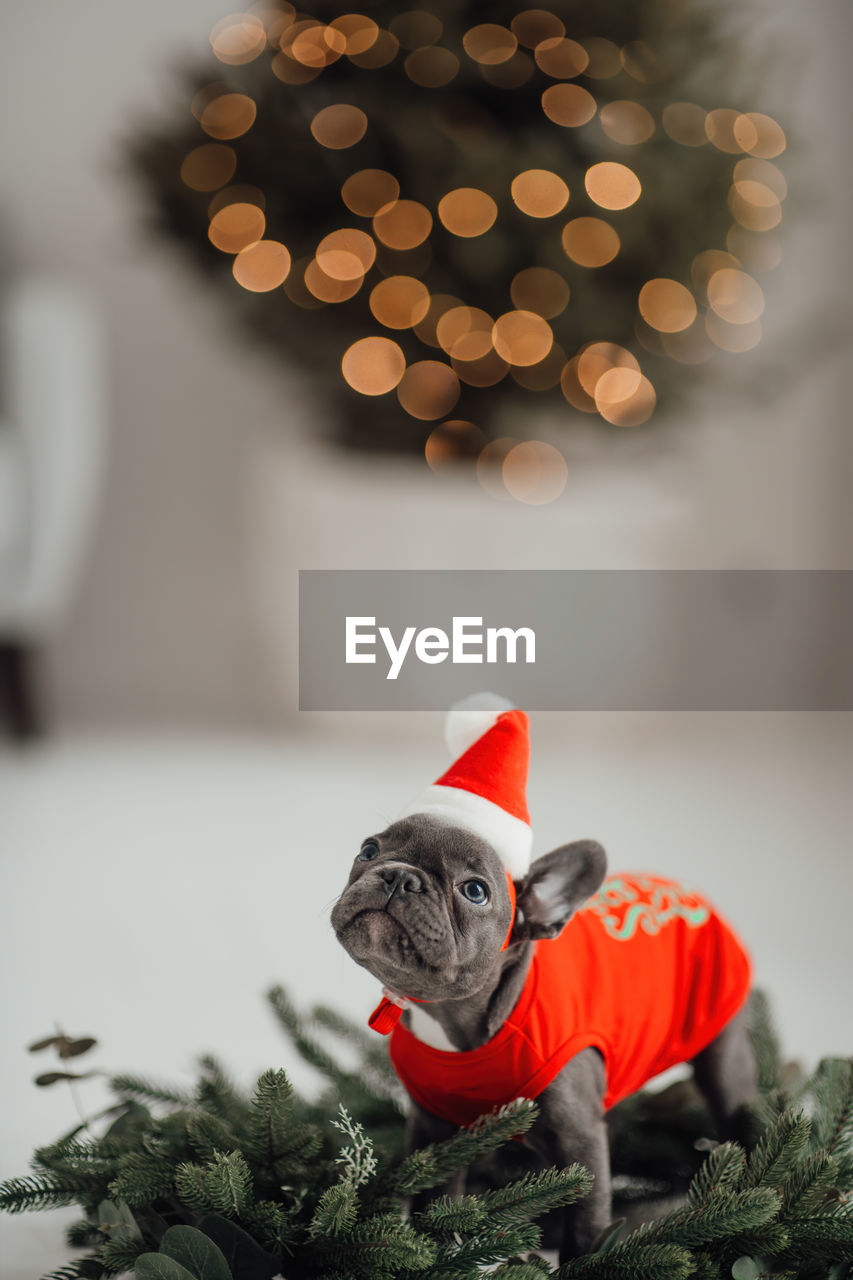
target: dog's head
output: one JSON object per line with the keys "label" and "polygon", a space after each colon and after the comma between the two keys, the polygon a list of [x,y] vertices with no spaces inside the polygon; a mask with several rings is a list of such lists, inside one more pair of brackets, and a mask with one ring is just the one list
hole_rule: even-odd
{"label": "dog's head", "polygon": [[538,859],[516,889],[515,919],[506,876],[496,852],[486,841],[466,831],[421,813],[401,820],[363,842],[331,918],[337,937],[353,959],[392,991],[419,1000],[463,999],[482,989],[500,966],[501,953],[511,925],[510,948],[533,939],[556,937],[576,909],[600,886],[607,865],[603,849],[593,841],[577,841]]}

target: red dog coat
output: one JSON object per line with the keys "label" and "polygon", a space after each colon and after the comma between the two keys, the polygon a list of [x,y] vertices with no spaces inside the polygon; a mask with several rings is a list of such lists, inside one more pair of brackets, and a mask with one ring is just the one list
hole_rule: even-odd
{"label": "red dog coat", "polygon": [[608,1082],[603,1102],[608,1109],[667,1068],[690,1059],[711,1042],[746,1001],[752,976],[749,958],[735,934],[703,898],[666,879],[627,874],[608,879],[597,894],[573,918],[557,939],[537,942],[519,1001],[498,1033],[484,1045],[467,1053],[439,1050],[418,1040],[401,1022],[395,1026],[389,1045],[396,1073],[415,1100],[433,1115],[461,1126],[517,1097],[536,1098],[574,1055],[592,1045],[602,1052]]}

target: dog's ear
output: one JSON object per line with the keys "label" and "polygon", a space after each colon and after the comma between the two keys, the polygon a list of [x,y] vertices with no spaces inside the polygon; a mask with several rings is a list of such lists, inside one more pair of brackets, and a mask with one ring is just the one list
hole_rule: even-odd
{"label": "dog's ear", "polygon": [[606,855],[602,846],[594,840],[579,840],[561,847],[536,860],[517,889],[516,918],[510,942],[557,938],[573,913],[600,888],[606,872]]}

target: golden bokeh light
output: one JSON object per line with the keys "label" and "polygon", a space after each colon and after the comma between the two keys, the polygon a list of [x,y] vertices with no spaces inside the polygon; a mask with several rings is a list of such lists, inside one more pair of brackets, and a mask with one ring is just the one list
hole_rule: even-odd
{"label": "golden bokeh light", "polygon": [[524,388],[533,391],[545,391],[557,386],[560,382],[562,371],[566,362],[566,355],[563,349],[555,342],[545,359],[534,365],[513,367],[510,372],[514,381]]}
{"label": "golden bokeh light", "polygon": [[652,416],[656,403],[656,394],[650,381],[638,371],[625,368],[614,368],[602,375],[596,386],[595,399],[596,407],[603,418],[614,425],[628,427],[640,425]]}
{"label": "golden bokeh light", "polygon": [[458,377],[450,367],[440,361],[424,360],[410,365],[406,370],[397,388],[397,396],[402,407],[411,416],[424,421],[430,421],[444,416],[450,412],[458,400],[461,390]]}
{"label": "golden bokeh light", "polygon": [[378,38],[379,30],[378,26],[374,20],[362,14],[353,13],[337,17],[328,25],[332,28],[341,32],[345,40],[345,52],[350,55],[363,53],[372,48]]}
{"label": "golden bokeh light", "polygon": [[433,223],[432,215],[426,207],[418,202],[399,198],[384,206],[374,215],[373,222],[374,231],[378,239],[390,249],[410,250],[423,243],[429,236]]}
{"label": "golden bokeh light", "polygon": [[431,295],[428,310],[422,321],[414,326],[414,332],[418,339],[426,345],[434,347],[441,347],[437,335],[437,326],[443,315],[449,310],[462,306],[460,299],[451,295],[436,293]]}
{"label": "golden bokeh light", "polygon": [[748,152],[751,156],[770,160],[780,155],[786,148],[786,139],[783,129],[774,119],[761,113],[744,113],[737,116],[733,126],[733,134],[741,150]]}
{"label": "golden bokeh light", "polygon": [[703,317],[697,317],[696,321],[688,328],[679,332],[660,335],[662,351],[668,356],[680,363],[690,366],[702,364],[714,356],[714,348],[708,338]]}
{"label": "golden bokeh light", "polygon": [[540,69],[551,78],[563,80],[570,79],[582,73],[588,68],[589,56],[585,48],[577,42],[567,37],[556,36],[542,40],[534,49],[534,58]]}
{"label": "golden bokeh light", "polygon": [[190,106],[193,116],[200,121],[206,107],[218,97],[229,92],[229,88],[225,80],[211,82],[199,89],[192,99]]}
{"label": "golden bokeh light", "polygon": [[370,336],[357,341],[349,347],[342,358],[341,367],[346,382],[356,391],[363,395],[374,396],[385,394],[397,387],[404,375],[406,367],[404,355],[398,344],[390,339],[378,336]]}
{"label": "golden bokeh light", "polygon": [[510,288],[511,298],[515,307],[520,310],[533,312],[548,320],[564,312],[570,298],[570,287],[561,275],[549,268],[531,267],[518,272],[513,279]]}
{"label": "golden bokeh light", "polygon": [[192,150],[183,160],[180,172],[181,179],[190,189],[202,192],[214,191],[228,183],[235,172],[237,159],[235,151],[229,146],[218,144],[204,144]]}
{"label": "golden bokeh light", "polygon": [[589,77],[597,79],[608,79],[618,74],[622,69],[622,57],[620,48],[613,42],[602,37],[588,37],[583,40],[583,47],[587,56],[587,64],[585,68],[585,74]]}
{"label": "golden bokeh light", "polygon": [[209,136],[221,140],[230,140],[245,134],[255,121],[257,113],[256,105],[249,96],[237,93],[226,93],[216,97],[204,107],[200,117],[200,125]]}
{"label": "golden bokeh light", "polygon": [[311,132],[317,142],[326,148],[335,150],[346,149],[355,145],[361,140],[367,129],[367,118],[364,112],[351,104],[337,103],[323,108],[315,114],[311,122]]}
{"label": "golden bokeh light", "polygon": [[291,265],[291,256],[286,247],[279,242],[270,240],[260,240],[238,253],[234,261],[232,270],[235,279],[246,290],[252,292],[267,292],[282,285],[288,276]]}
{"label": "golden bokeh light", "polygon": [[543,110],[546,116],[555,123],[563,127],[579,127],[589,122],[595,115],[597,108],[595,98],[585,89],[579,85],[560,84],[549,87],[543,91],[541,99]]}
{"label": "golden bokeh light", "polygon": [[565,364],[561,373],[560,382],[561,390],[564,397],[570,405],[581,412],[590,413],[596,413],[597,409],[594,399],[587,393],[580,383],[578,376],[579,357],[575,356]]}
{"label": "golden bokeh light", "polygon": [[697,308],[694,297],[684,285],[672,279],[658,277],[647,281],[641,289],[638,298],[639,310],[645,321],[653,328],[659,331],[669,333],[679,332],[689,327],[696,320]]}
{"label": "golden bokeh light", "polygon": [[492,65],[507,61],[516,51],[519,42],[516,37],[509,29],[496,24],[486,23],[474,27],[468,30],[463,37],[463,46],[465,51],[472,60],[482,64]]}
{"label": "golden bokeh light", "polygon": [[590,398],[596,397],[598,384],[603,375],[615,369],[625,370],[640,373],[639,365],[633,354],[619,344],[607,342],[595,342],[586,345],[577,355],[576,375],[579,385]]}
{"label": "golden bokeh light", "polygon": [[455,360],[467,363],[481,359],[491,351],[493,318],[483,310],[462,305],[446,309],[436,323],[436,339],[441,348]]}
{"label": "golden bokeh light", "polygon": [[771,270],[779,265],[782,255],[780,239],[767,233],[756,232],[738,225],[733,225],[728,231],[726,239],[727,247],[743,268],[759,272]]}
{"label": "golden bokeh light", "polygon": [[376,245],[372,238],[362,231],[352,228],[342,228],[326,235],[318,246],[315,255],[318,264],[323,273],[333,279],[341,281],[349,281],[361,279],[371,267],[376,259]]}
{"label": "golden bokeh light", "polygon": [[460,380],[468,385],[481,388],[494,386],[505,377],[510,367],[491,347],[486,354],[474,360],[460,360],[452,358],[451,363]]}
{"label": "golden bokeh light", "polygon": [[355,296],[360,290],[364,277],[360,275],[351,280],[338,280],[326,274],[315,258],[309,261],[304,271],[304,283],[308,291],[316,298],[325,303],[342,303]]}
{"label": "golden bokeh light", "polygon": [[517,443],[507,452],[503,462],[501,472],[504,485],[511,496],[529,505],[544,505],[556,500],[564,491],[568,478],[568,468],[562,453],[549,443],[537,440],[530,440]]}
{"label": "golden bokeh light", "polygon": [[443,31],[443,24],[435,14],[421,9],[415,9],[398,14],[389,24],[389,29],[403,48],[411,50],[433,45],[441,38]]}
{"label": "golden bokeh light", "polygon": [[647,43],[641,40],[635,40],[622,47],[620,54],[621,63],[627,73],[640,83],[651,84],[657,83],[665,77],[665,71],[658,59]]}
{"label": "golden bokeh light", "polygon": [[739,115],[738,111],[728,108],[719,108],[708,112],[705,121],[705,131],[707,139],[719,150],[727,154],[737,154],[742,152],[742,147],[735,136],[734,127]]}
{"label": "golden bokeh light", "polygon": [[480,73],[487,82],[501,89],[515,89],[528,81],[534,73],[535,65],[532,59],[524,51],[518,50],[507,60],[498,64],[479,64]]}
{"label": "golden bokeh light", "polygon": [[762,338],[762,322],[758,318],[744,323],[732,323],[725,320],[714,311],[709,311],[705,317],[705,326],[708,337],[717,348],[733,354],[739,354],[754,349]]}
{"label": "golden bokeh light", "polygon": [[214,54],[220,61],[229,65],[243,65],[253,60],[263,52],[267,45],[267,34],[264,24],[258,16],[246,13],[234,13],[220,20],[211,30],[210,43]]}
{"label": "golden bokeh light", "polygon": [[746,229],[759,232],[770,230],[778,226],[782,218],[781,202],[771,189],[764,184],[750,180],[733,182],[728,194],[728,206],[734,220]]}
{"label": "golden bokeh light", "polygon": [[589,217],[581,217],[573,220],[566,224],[562,233],[562,243],[564,251],[571,260],[581,266],[593,268],[601,267],[612,261],[618,254],[621,242],[617,232],[605,220]]}
{"label": "golden bokeh light", "polygon": [[554,13],[540,9],[530,9],[517,14],[512,20],[510,26],[520,45],[532,50],[546,40],[562,37],[565,33],[565,25]]}
{"label": "golden bokeh light", "polygon": [[435,46],[427,46],[416,50],[409,54],[404,63],[405,72],[414,83],[427,88],[440,88],[450,83],[458,73],[460,64],[458,59],[450,50]]}
{"label": "golden bokeh light", "polygon": [[425,445],[425,459],[428,465],[433,471],[437,471],[448,465],[452,465],[467,461],[472,462],[479,454],[486,442],[484,432],[472,423],[464,420],[449,420],[432,429]]}
{"label": "golden bokeh light", "polygon": [[706,295],[708,282],[717,271],[726,268],[737,268],[739,264],[737,259],[731,253],[721,250],[714,249],[703,251],[696,255],[691,264],[690,271],[691,281],[696,292]]}
{"label": "golden bokeh light", "polygon": [[787,183],[784,176],[777,166],[766,160],[752,157],[744,157],[736,162],[733,171],[733,179],[735,183],[748,181],[758,183],[768,188],[779,202],[784,200],[787,194]]}
{"label": "golden bokeh light", "polygon": [[492,497],[502,501],[510,501],[510,496],[504,485],[502,477],[502,464],[509,451],[520,442],[517,437],[500,437],[485,445],[481,451],[476,463],[476,476],[483,490]]}
{"label": "golden bokeh light", "polygon": [[681,145],[689,147],[698,147],[707,144],[706,121],[707,113],[704,108],[694,103],[679,101],[666,106],[662,113],[662,123],[664,130],[670,138]]}
{"label": "golden bokeh light", "polygon": [[553,343],[553,332],[543,317],[533,312],[524,310],[514,310],[505,313],[496,320],[491,333],[492,343],[497,354],[511,366],[524,366],[537,364],[546,357]]}
{"label": "golden bokeh light", "polygon": [[322,67],[312,67],[299,62],[280,50],[274,57],[271,65],[273,73],[282,82],[289,85],[300,85],[308,83],[317,77],[321,73]]}
{"label": "golden bokeh light", "polygon": [[347,55],[352,63],[364,69],[373,70],[389,65],[394,59],[399,51],[400,45],[396,37],[388,30],[380,29],[373,43],[366,49],[360,52],[348,52]]}
{"label": "golden bokeh light", "polygon": [[425,285],[414,277],[403,275],[389,276],[376,285],[370,294],[369,305],[374,317],[387,328],[398,329],[412,328],[426,317],[430,304],[430,295]]}
{"label": "golden bokeh light", "polygon": [[391,174],[384,170],[368,168],[357,171],[348,177],[342,186],[341,195],[344,203],[352,212],[365,217],[373,217],[381,208],[396,201],[400,189],[399,182]]}
{"label": "golden bokeh light", "polygon": [[569,188],[559,176],[548,170],[538,169],[529,169],[517,175],[511,185],[512,200],[521,211],[531,217],[540,218],[548,218],[554,216],[564,208],[569,199]]}
{"label": "golden bokeh light", "polygon": [[747,273],[733,268],[724,268],[714,273],[708,282],[707,291],[709,306],[721,319],[735,325],[748,324],[758,319],[764,311],[764,294],[758,282]]}
{"label": "golden bokeh light", "polygon": [[289,27],[283,35],[280,44],[282,53],[305,66],[320,70],[336,61],[346,51],[347,41],[343,32],[334,27],[310,19],[300,21]]}
{"label": "golden bokeh light", "polygon": [[585,187],[590,199],[601,207],[610,210],[621,210],[629,207],[636,202],[641,193],[641,185],[635,173],[628,167],[616,162],[605,161],[597,163],[588,169],[585,176]]}
{"label": "golden bokeh light", "polygon": [[265,212],[266,208],[266,202],[263,192],[258,188],[249,184],[232,184],[215,193],[208,202],[207,211],[208,219],[212,219],[220,210],[231,204],[242,203],[256,206]]}
{"label": "golden bokeh light", "polygon": [[655,124],[651,113],[639,103],[628,100],[618,100],[607,104],[600,109],[599,117],[603,131],[612,140],[623,145],[638,145],[648,140],[655,132]]}
{"label": "golden bokeh light", "polygon": [[324,307],[325,301],[309,290],[305,277],[312,260],[306,257],[295,261],[289,273],[284,282],[283,289],[286,296],[296,305],[305,310],[318,310]]}
{"label": "golden bokeh light", "polygon": [[497,217],[497,206],[495,201],[486,193],[476,188],[465,187],[456,189],[446,194],[439,202],[437,211],[440,220],[448,231],[459,237],[470,238],[482,235],[491,228]]}
{"label": "golden bokeh light", "polygon": [[262,238],[265,228],[265,215],[259,207],[253,204],[238,202],[227,205],[219,210],[210,221],[208,232],[210,241],[223,252],[235,254]]}

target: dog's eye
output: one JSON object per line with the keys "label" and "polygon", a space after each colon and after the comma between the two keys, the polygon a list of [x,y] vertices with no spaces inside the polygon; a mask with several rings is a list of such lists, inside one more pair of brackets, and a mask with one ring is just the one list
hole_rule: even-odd
{"label": "dog's eye", "polygon": [[368,841],[362,847],[358,855],[358,860],[367,862],[378,856],[380,851],[378,845],[373,841]]}
{"label": "dog's eye", "polygon": [[470,880],[463,883],[460,887],[462,894],[471,902],[477,905],[484,904],[488,899],[488,891],[486,886],[481,880]]}

